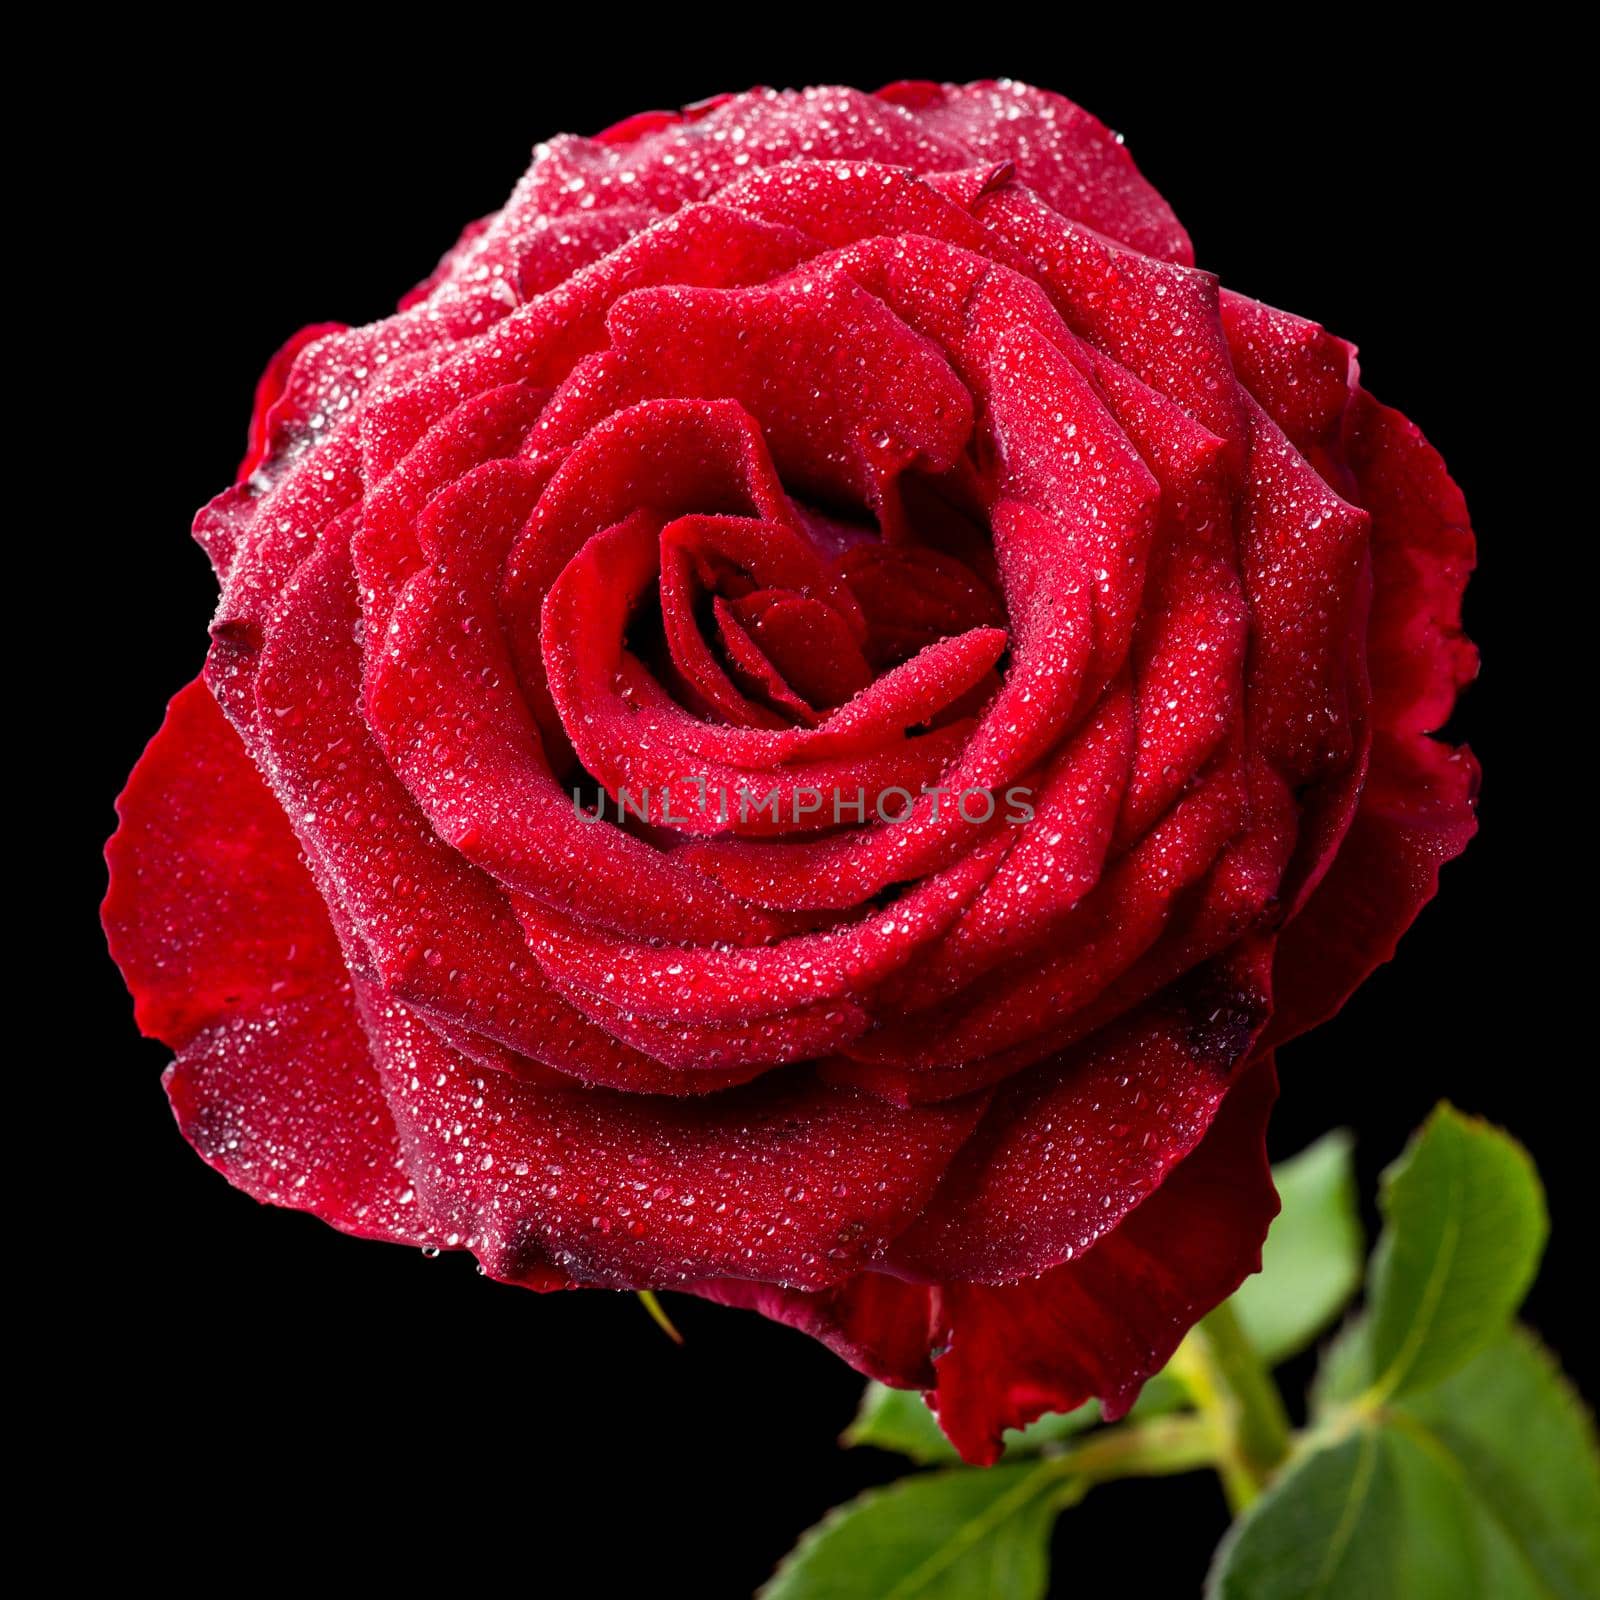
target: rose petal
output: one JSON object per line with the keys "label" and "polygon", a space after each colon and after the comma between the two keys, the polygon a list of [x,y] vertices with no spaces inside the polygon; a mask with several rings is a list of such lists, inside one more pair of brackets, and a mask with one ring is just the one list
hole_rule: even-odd
{"label": "rose petal", "polygon": [[915,1225],[895,1245],[891,1258],[897,1269],[926,1280],[1002,1283],[1048,1270],[1081,1255],[1162,1183],[1169,1169],[1198,1143],[1228,1091],[1233,1071],[1267,1017],[1270,947],[1258,943],[1159,995],[1138,1013],[1050,1065],[1009,1080],[998,1092],[983,1123]]}
{"label": "rose petal", "polygon": [[1151,255],[1187,264],[1194,259],[1188,237],[1167,204],[1140,175],[1123,143],[1092,115],[1059,95],[1011,81],[948,85],[919,82],[895,83],[878,93],[912,113],[923,127],[959,145],[969,161],[1006,160],[1013,164],[1017,181],[1036,191],[1059,212]]}
{"label": "rose petal", "polygon": [[652,1099],[591,1089],[561,1093],[481,1071],[455,1053],[403,1006],[377,1001],[364,1006],[369,1031],[417,1187],[441,1226],[459,1234],[494,1277],[516,1282],[556,1270],[575,1282],[627,1288],[672,1287],[727,1276],[818,1290],[840,1282],[879,1256],[913,1216],[977,1119],[982,1105],[971,1102],[887,1115],[880,1101],[821,1085],[805,1074],[701,1100]]}
{"label": "rose petal", "polygon": [[1164,1366],[1189,1328],[1260,1267],[1261,1244],[1278,1205],[1265,1152],[1265,1127],[1278,1084],[1269,1054],[1243,1074],[1229,1092],[1206,1137],[1124,1221],[1080,1259],[1031,1280],[1000,1288],[950,1283],[936,1292],[937,1385],[929,1396],[942,1426],[965,1459],[977,1465],[991,1464],[1001,1453],[1004,1429],[1023,1427],[1047,1411],[1067,1412],[1097,1395],[1110,1421],[1125,1413],[1145,1381]]}
{"label": "rose petal", "polygon": [[429,1242],[431,1231],[400,1160],[396,1134],[359,1024],[337,941],[285,818],[204,685],[196,681],[178,693],[118,802],[120,826],[106,849],[112,880],[102,913],[111,950],[133,993],[140,1029],[178,1049],[164,1081],[183,1136],[232,1184],[264,1202],[312,1212],[347,1234],[412,1243]]}
{"label": "rose petal", "polygon": [[812,1293],[728,1278],[686,1286],[690,1293],[723,1305],[751,1310],[817,1339],[866,1376],[899,1387],[931,1388],[935,1380],[931,1356],[933,1290],[868,1270],[832,1288]]}
{"label": "rose petal", "polygon": [[1275,974],[1278,1008],[1270,1035],[1278,1043],[1332,1016],[1375,968],[1392,957],[1400,937],[1437,890],[1440,868],[1462,851],[1476,830],[1477,763],[1467,750],[1452,748],[1425,737],[1446,718],[1459,691],[1476,672],[1476,652],[1459,630],[1461,593],[1474,560],[1474,543],[1464,503],[1442,462],[1412,423],[1360,392],[1353,407],[1351,461],[1361,501],[1371,514],[1375,589],[1369,628],[1373,733],[1369,772],[1348,830],[1305,906],[1283,931]]}

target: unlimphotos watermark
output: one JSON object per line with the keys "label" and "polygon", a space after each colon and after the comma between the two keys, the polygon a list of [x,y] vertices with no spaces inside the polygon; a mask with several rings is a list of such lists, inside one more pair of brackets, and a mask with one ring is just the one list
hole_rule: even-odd
{"label": "unlimphotos watermark", "polygon": [[618,788],[614,794],[602,789],[594,796],[575,788],[570,793],[579,819],[586,823],[639,821],[669,827],[691,827],[709,817],[723,823],[760,823],[824,826],[873,821],[900,826],[919,816],[936,822],[953,814],[971,826],[987,825],[999,815],[1007,824],[1027,823],[1035,816],[1032,789],[1014,785],[1001,792],[982,787],[958,789],[926,785],[915,791],[893,785],[871,794],[862,786],[855,789],[775,786],[765,791],[742,784],[732,789],[696,776],[653,788]]}

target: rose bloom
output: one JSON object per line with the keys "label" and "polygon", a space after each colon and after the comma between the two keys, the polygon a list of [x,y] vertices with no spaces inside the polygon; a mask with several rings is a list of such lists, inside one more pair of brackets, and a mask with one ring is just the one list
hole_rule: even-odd
{"label": "rose bloom", "polygon": [[[922,1388],[965,1457],[993,1460],[1004,1428],[1097,1396],[1117,1416],[1191,1325],[1253,1270],[1276,1203],[1263,1152],[1276,1046],[1329,1015],[1393,948],[1473,829],[1473,760],[1431,739],[1475,665],[1457,623],[1473,547],[1462,497],[1418,429],[1360,388],[1353,348],[1316,325],[1221,289],[1118,140],[1075,104],[1017,83],[747,93],[545,144],[502,212],[476,223],[388,321],[305,329],[261,379],[246,461],[195,524],[222,589],[204,678],[179,693],[123,794],[104,921],[143,1028],[177,1053],[165,1083],[184,1136],[235,1186],[360,1236],[472,1253],[491,1277],[533,1288],[677,1289],[793,1324],[886,1383]],[[940,804],[929,791],[1027,794],[1028,807]],[[748,808],[696,804],[698,787],[756,797]],[[809,801],[865,793],[863,819]]]}

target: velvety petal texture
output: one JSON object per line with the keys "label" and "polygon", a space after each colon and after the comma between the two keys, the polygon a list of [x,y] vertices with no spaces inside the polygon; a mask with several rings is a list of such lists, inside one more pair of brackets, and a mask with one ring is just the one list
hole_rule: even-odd
{"label": "velvety petal texture", "polygon": [[503,211],[473,224],[392,318],[360,329],[320,323],[289,340],[262,377],[240,476],[195,521],[221,588],[204,679],[179,693],[121,799],[104,921],[143,1028],[177,1052],[166,1084],[184,1136],[237,1187],[357,1234],[473,1253],[492,1277],[534,1288],[676,1288],[794,1325],[883,1381],[923,1388],[964,1456],[993,1460],[1004,1429],[1095,1395],[1116,1415],[1202,1315],[1254,1268],[1275,1204],[1263,1150],[1278,1045],[1332,1013],[1393,947],[1473,831],[1474,762],[1433,737],[1476,667],[1459,615],[1474,548],[1461,495],[1418,430],[1360,388],[1352,347],[1314,324],[1221,289],[1116,135],[1062,97],[1012,82],[753,92],[544,143]]}

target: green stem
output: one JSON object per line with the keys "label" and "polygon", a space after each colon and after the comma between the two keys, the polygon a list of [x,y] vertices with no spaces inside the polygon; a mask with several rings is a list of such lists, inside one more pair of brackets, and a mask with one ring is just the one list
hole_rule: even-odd
{"label": "green stem", "polygon": [[1210,1421],[1217,1443],[1217,1466],[1231,1510],[1237,1515],[1252,1503],[1289,1452],[1290,1426],[1279,1392],[1227,1302],[1210,1313],[1186,1338],[1170,1364],[1191,1393],[1202,1416]]}
{"label": "green stem", "polygon": [[1047,1458],[1044,1464],[1053,1477],[1102,1482],[1124,1477],[1178,1474],[1214,1465],[1218,1452],[1217,1434],[1210,1420],[1202,1416],[1176,1415],[1106,1429]]}
{"label": "green stem", "polygon": [[664,1333],[676,1344],[683,1345],[683,1337],[671,1320],[654,1293],[647,1290],[635,1291],[638,1299],[651,1318]]}

